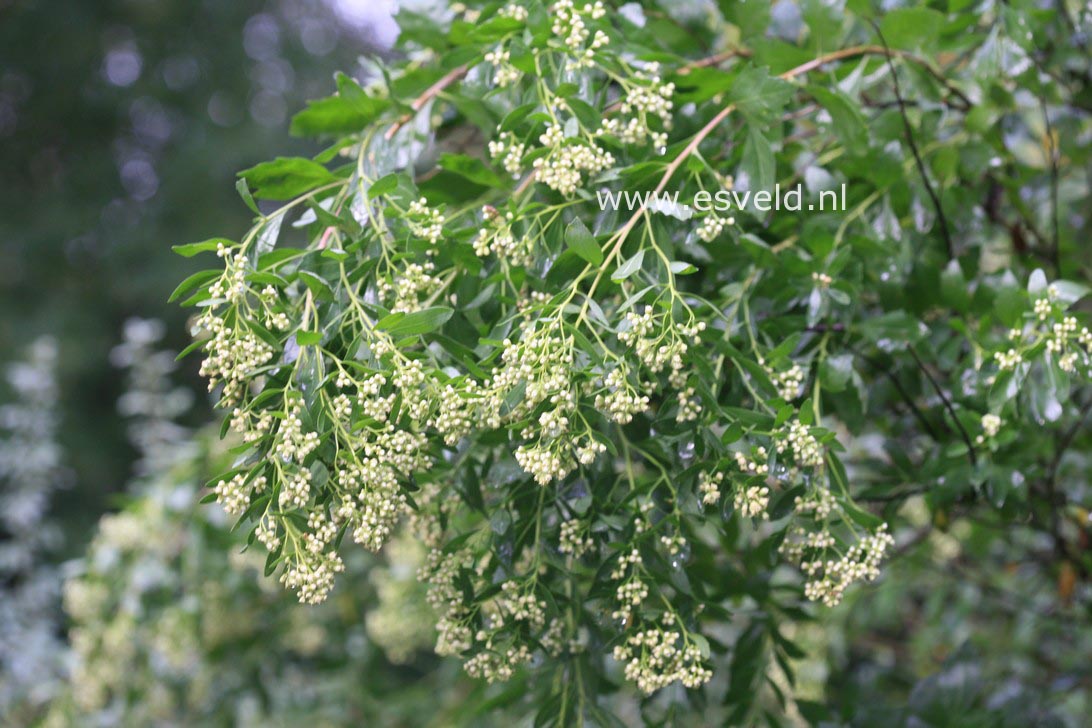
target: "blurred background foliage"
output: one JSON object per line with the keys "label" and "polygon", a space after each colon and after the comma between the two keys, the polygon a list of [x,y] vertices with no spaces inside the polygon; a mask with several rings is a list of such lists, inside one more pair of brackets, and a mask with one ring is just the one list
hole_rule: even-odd
{"label": "blurred background foliage", "polygon": [[[285,154],[314,152],[313,145],[288,137],[288,117],[308,99],[329,94],[334,70],[355,68],[359,54],[390,46],[396,31],[385,2],[306,0],[217,2],[213,0],[60,0],[56,2],[0,2],[0,248],[4,253],[0,272],[0,359],[17,359],[20,347],[44,331],[53,334],[59,347],[58,376],[66,407],[61,425],[67,463],[80,481],[57,506],[66,525],[84,531],[109,504],[108,496],[127,480],[132,455],[114,407],[122,388],[107,356],[126,317],[154,316],[168,322],[168,341],[178,350],[187,342],[183,313],[165,302],[168,294],[193,264],[172,254],[169,246],[245,227],[249,214],[233,192],[235,172],[267,157],[273,148]],[[83,538],[68,540],[77,549]]]}
{"label": "blurred background foliage", "polygon": [[[141,724],[355,722],[367,716],[384,725],[470,724],[501,705],[514,719],[534,714],[519,681],[487,690],[462,678],[458,665],[435,658],[422,640],[381,619],[409,610],[414,554],[404,552],[385,565],[360,554],[336,599],[319,610],[303,607],[228,544],[233,538],[218,511],[195,504],[197,489],[226,456],[214,433],[198,427],[210,417],[192,359],[175,370],[170,353],[188,344],[183,312],[165,302],[169,292],[197,263],[173,256],[169,246],[245,228],[251,215],[232,192],[236,172],[274,154],[313,154],[314,145],[289,137],[287,119],[309,99],[329,94],[334,71],[355,69],[360,54],[387,48],[397,32],[384,2],[353,0],[104,0],[0,1],[0,326],[0,361],[15,362],[1,385],[4,491],[0,618],[0,722],[112,725],[124,716]],[[999,522],[994,513],[969,509],[942,524],[916,499],[900,512],[903,527],[915,529],[878,587],[856,591],[820,625],[802,620],[790,637],[804,649],[792,663],[796,678],[790,723],[832,721],[860,725],[1079,725],[1092,712],[1088,576],[1075,573],[1048,532]],[[1073,102],[1062,122],[1077,130],[1092,108],[1086,33],[1074,32],[1072,46],[1048,49]],[[1056,479],[1079,486],[1092,468],[1089,427],[1079,420]],[[1088,246],[1068,238],[1069,277],[1087,277]],[[801,23],[783,1],[766,20],[776,27]],[[1069,539],[1087,552],[1089,532],[1070,533],[1086,512],[1067,521]],[[310,622],[312,642],[268,639],[273,633],[300,639],[299,621]],[[76,556],[65,568],[67,621],[60,616],[61,562]],[[1062,132],[1061,144],[1076,155],[1087,137]],[[1073,209],[1073,229],[1088,231],[1087,210]],[[65,662],[85,680],[61,687]],[[1043,201],[1050,186],[1018,179]],[[1017,226],[1009,232],[1017,247],[1028,233]],[[124,323],[134,316],[153,317],[165,323]],[[154,550],[131,548],[153,535]],[[69,627],[75,655],[63,654]],[[1034,12],[1053,13],[1048,1]]]}

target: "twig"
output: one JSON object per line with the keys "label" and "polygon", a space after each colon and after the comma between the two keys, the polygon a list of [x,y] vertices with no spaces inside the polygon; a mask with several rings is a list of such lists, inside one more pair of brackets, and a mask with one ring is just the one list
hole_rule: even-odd
{"label": "twig", "polygon": [[1059,176],[1059,151],[1055,142],[1053,128],[1045,97],[1041,95],[1040,100],[1044,120],[1050,163],[1051,182],[1050,184],[1051,204],[1052,245],[1050,247],[1050,254],[1055,271],[1061,274],[1060,253],[1060,229],[1058,196]]}
{"label": "twig", "polygon": [[414,100],[411,105],[413,111],[406,114],[394,123],[385,133],[384,138],[388,140],[392,139],[397,132],[414,118],[416,114],[432,99],[467,73],[468,68],[465,64],[454,69],[441,78]]}
{"label": "twig", "polygon": [[[949,259],[954,259],[954,248],[949,229],[948,222],[939,198],[929,179],[927,171],[914,138],[912,128],[907,113],[905,103],[901,94],[897,72],[891,60],[891,55],[887,55],[887,62],[892,78],[894,92],[904,126],[906,140],[914,158],[923,183],[937,213],[939,223]],[[885,49],[889,47],[878,25],[873,21],[873,26]]]}
{"label": "twig", "polygon": [[972,440],[956,414],[953,404],[919,357],[912,345],[908,345],[907,349],[917,365],[929,381],[940,398],[967,446],[969,458],[973,467],[977,467],[977,457]]}

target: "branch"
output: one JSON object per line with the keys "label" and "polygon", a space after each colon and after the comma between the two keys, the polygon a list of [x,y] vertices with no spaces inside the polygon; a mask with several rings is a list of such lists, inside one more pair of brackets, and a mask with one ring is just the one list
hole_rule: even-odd
{"label": "branch", "polygon": [[468,71],[468,65],[462,65],[452,70],[427,89],[416,99],[411,103],[412,112],[406,114],[394,123],[387,131],[383,137],[387,140],[392,139],[397,132],[414,118],[416,114],[431,100],[452,84],[462,78]]}
{"label": "branch", "polygon": [[[912,128],[907,114],[905,102],[901,94],[897,73],[891,60],[891,54],[887,54],[887,62],[892,78],[894,92],[904,126],[906,139],[915,161],[924,185],[935,208],[949,259],[954,259],[954,249],[947,220],[939,198],[930,181],[923,161],[914,139]],[[885,49],[889,47],[878,25],[873,21],[873,26]]]}
{"label": "branch", "polygon": [[927,378],[940,398],[955,424],[968,449],[968,455],[972,465],[977,467],[977,458],[972,440],[956,414],[953,404],[936,380],[922,362],[912,345],[908,345],[907,349],[919,368]]}

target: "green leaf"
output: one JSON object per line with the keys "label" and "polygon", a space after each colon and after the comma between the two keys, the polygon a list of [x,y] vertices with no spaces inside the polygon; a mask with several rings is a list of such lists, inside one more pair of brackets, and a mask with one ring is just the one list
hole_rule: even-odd
{"label": "green leaf", "polygon": [[272,161],[261,163],[238,174],[253,190],[254,196],[265,199],[286,199],[293,198],[325,184],[336,181],[337,177],[322,165],[305,158],[295,157],[289,158],[281,157]]}
{"label": "green leaf", "polygon": [[245,179],[239,179],[236,183],[236,190],[247,206],[256,214],[261,215],[261,213],[252,195]]}
{"label": "green leaf", "polygon": [[224,272],[218,269],[216,270],[206,270],[197,272],[189,276],[180,283],[168,298],[168,302],[173,302],[182,296],[201,285],[219,277]]}
{"label": "green leaf", "polygon": [[601,248],[594,237],[580,218],[575,218],[567,227],[565,233],[565,240],[567,247],[593,266],[600,266],[604,261],[604,256]]}
{"label": "green leaf", "polygon": [[771,190],[774,188],[776,172],[775,161],[771,145],[764,135],[757,128],[752,126],[748,130],[741,163],[742,168],[747,174],[749,178],[749,189],[754,193]]}
{"label": "green leaf", "polygon": [[736,79],[730,90],[729,97],[739,111],[753,127],[760,128],[774,121],[794,94],[796,88],[785,80],[775,77],[771,77],[767,68],[750,66],[742,71]]}
{"label": "green leaf", "polygon": [[351,77],[339,71],[335,77],[339,96],[348,106],[361,115],[367,116],[377,113],[377,105],[381,107],[381,101],[370,97]]}
{"label": "green leaf", "polygon": [[300,346],[309,346],[318,344],[322,338],[321,332],[311,331],[298,331],[295,335],[296,343]]}
{"label": "green leaf", "polygon": [[853,371],[853,354],[841,354],[839,355],[829,356],[823,360],[820,366],[820,379],[823,389],[833,393],[838,393],[844,391]]}
{"label": "green leaf", "polygon": [[886,42],[890,47],[908,50],[913,50],[931,43],[938,35],[944,23],[944,16],[938,11],[924,7],[900,8],[887,13],[880,21],[880,29]]}
{"label": "green leaf", "polygon": [[868,148],[868,131],[864,117],[857,104],[853,103],[845,94],[833,87],[824,87],[813,85],[808,87],[808,92],[830,113],[833,128],[839,139],[850,153],[856,155],[862,154]]}
{"label": "green leaf", "polygon": [[334,295],[328,283],[320,277],[315,274],[301,269],[298,273],[299,280],[302,280],[315,297],[321,300],[334,300]]}
{"label": "green leaf", "polygon": [[224,238],[214,238],[204,241],[172,246],[172,251],[183,257],[190,258],[202,252],[218,250],[217,249],[220,244],[227,246],[235,245],[234,241]]}
{"label": "green leaf", "polygon": [[290,133],[295,136],[335,136],[360,131],[364,129],[390,107],[390,102],[385,99],[367,97],[367,107],[358,97],[354,103],[340,96],[332,96],[307,103],[308,107],[293,117],[290,126]]}
{"label": "green leaf", "polygon": [[465,178],[479,185],[490,187],[504,187],[504,183],[498,174],[485,165],[482,160],[467,155],[444,153],[438,163],[441,168]]}
{"label": "green leaf", "polygon": [[376,328],[386,332],[395,337],[420,335],[437,330],[450,319],[454,312],[450,307],[432,307],[410,313],[394,313],[387,316],[377,322]]}
{"label": "green leaf", "polygon": [[940,287],[941,299],[948,305],[958,312],[965,312],[970,308],[971,297],[968,287],[958,260],[952,259],[940,275]]}
{"label": "green leaf", "polygon": [[611,277],[613,281],[618,282],[622,281],[629,277],[641,269],[643,263],[644,253],[644,249],[638,251],[635,255],[620,265]]}

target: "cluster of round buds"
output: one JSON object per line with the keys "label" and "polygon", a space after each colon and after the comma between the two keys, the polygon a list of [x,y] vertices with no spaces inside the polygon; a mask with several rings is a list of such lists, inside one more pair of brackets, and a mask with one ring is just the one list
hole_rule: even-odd
{"label": "cluster of round buds", "polygon": [[483,217],[484,223],[473,243],[475,253],[479,256],[484,257],[492,253],[514,265],[520,266],[529,264],[532,260],[531,247],[526,237],[516,237],[511,228],[511,223],[515,216],[510,212],[502,215],[494,208],[488,205],[483,207]]}
{"label": "cluster of round buds", "polygon": [[[526,145],[518,140],[509,132],[502,132],[497,139],[488,143],[488,149],[491,159],[495,161],[500,160],[504,170],[514,177],[518,177],[523,169],[523,159],[526,149]],[[557,137],[555,133],[551,138]]]}
{"label": "cluster of round buds", "polygon": [[734,496],[734,507],[744,517],[751,518],[760,516],[764,519],[769,520],[767,509],[769,502],[769,488],[765,486],[751,486],[739,489]]}
{"label": "cluster of round buds", "polygon": [[794,500],[794,511],[799,515],[811,515],[816,521],[825,521],[830,515],[837,505],[833,496],[826,488],[814,488],[805,496],[797,496]]}
{"label": "cluster of round buds", "polygon": [[831,276],[822,272],[812,272],[812,280],[818,288],[823,289],[829,288],[833,281]]}
{"label": "cluster of round buds", "polygon": [[499,616],[494,626],[500,627],[503,623],[503,618],[515,621],[525,622],[536,629],[545,626],[545,602],[537,598],[532,591],[523,591],[519,583],[510,579],[502,584],[501,593],[496,599]]}
{"label": "cluster of round buds", "polygon": [[777,449],[780,454],[790,448],[794,459],[799,467],[818,467],[823,464],[824,456],[823,450],[807,426],[797,420],[790,423],[788,430],[777,443]]}
{"label": "cluster of round buds", "polygon": [[421,306],[420,300],[422,296],[431,293],[440,285],[440,281],[430,273],[435,269],[431,261],[424,264],[410,263],[389,281],[382,279],[378,281],[378,289],[381,296],[389,301],[393,297],[390,307],[393,312],[411,313],[420,310]]}
{"label": "cluster of round buds", "polygon": [[442,239],[445,218],[439,211],[428,207],[426,198],[422,197],[418,200],[413,201],[408,208],[408,220],[411,232],[415,235],[428,240],[434,245]]}
{"label": "cluster of round buds", "polygon": [[587,3],[580,7],[570,0],[558,0],[553,7],[554,20],[551,32],[561,41],[568,52],[575,57],[566,66],[569,71],[581,67],[589,67],[593,65],[597,50],[610,41],[603,31],[597,30],[587,48],[585,44],[591,34],[585,22],[584,16],[596,21],[606,15],[606,9],[602,2],[598,0],[593,4]]}
{"label": "cluster of round buds", "polygon": [[310,495],[312,475],[311,471],[305,468],[294,468],[285,473],[281,481],[281,486],[278,498],[279,507],[283,510],[292,507],[301,508],[307,505]]}
{"label": "cluster of round buds", "polygon": [[274,350],[270,345],[253,333],[228,326],[210,310],[198,319],[198,327],[212,335],[204,345],[206,356],[200,367],[200,374],[209,379],[208,388],[210,392],[222,381],[221,405],[230,406],[238,403],[254,371],[268,363],[273,356]]}
{"label": "cluster of round buds", "polygon": [[1078,322],[1075,317],[1067,316],[1061,322],[1053,324],[1050,337],[1046,341],[1047,352],[1059,357],[1059,366],[1063,371],[1072,372],[1076,369],[1077,353],[1073,351],[1067,352],[1069,341],[1078,333]]}
{"label": "cluster of round buds", "polygon": [[1007,352],[997,351],[994,356],[999,368],[1003,371],[1010,371],[1015,369],[1019,364],[1023,362],[1023,357],[1021,353],[1014,349],[1009,349]]}
{"label": "cluster of round buds", "polygon": [[285,462],[294,460],[301,463],[319,444],[319,437],[317,433],[311,432],[304,433],[300,407],[296,405],[285,414],[278,429],[278,441],[274,449],[276,455]]}
{"label": "cluster of round buds", "polygon": [[687,545],[686,539],[679,533],[672,534],[666,534],[660,537],[661,544],[668,555],[673,556],[678,556]]}
{"label": "cluster of round buds", "polygon": [[992,438],[997,435],[1003,423],[1002,419],[996,414],[990,413],[982,416],[981,423],[983,434],[978,436],[975,440],[981,445],[987,438]]}
{"label": "cluster of round buds", "polygon": [[516,3],[510,3],[499,10],[498,15],[520,22],[526,22],[528,16],[528,12],[526,8]]}
{"label": "cluster of round buds", "polygon": [[606,451],[606,445],[589,437],[583,444],[576,447],[574,451],[577,461],[582,465],[588,466],[595,462],[598,457]]}
{"label": "cluster of round buds", "polygon": [[618,367],[610,371],[604,379],[604,386],[609,390],[605,393],[597,394],[595,398],[595,407],[613,421],[620,424],[626,424],[632,421],[634,415],[646,411],[650,401],[648,396],[640,393],[628,383],[623,367]]}
{"label": "cluster of round buds", "polygon": [[805,585],[805,597],[832,607],[840,603],[846,589],[855,581],[874,581],[879,575],[879,566],[888,549],[894,545],[894,538],[886,531],[887,527],[884,523],[877,531],[866,536],[854,545],[839,559],[818,559],[800,564],[809,579]]}
{"label": "cluster of round buds", "polygon": [[246,473],[238,473],[229,480],[220,480],[213,489],[217,501],[229,515],[238,516],[245,512],[250,503],[252,494],[256,490],[260,492],[264,490],[267,485],[267,478],[263,475],[250,479]]}
{"label": "cluster of round buds", "polygon": [[619,557],[619,562],[612,570],[611,575],[611,579],[618,580],[624,578],[630,566],[641,566],[642,560],[639,552],[635,547],[628,552],[622,553]]}
{"label": "cluster of round buds", "polygon": [[704,321],[692,326],[679,326],[665,316],[656,314],[651,306],[646,306],[641,315],[632,311],[626,312],[625,327],[617,333],[619,341],[625,345],[634,348],[639,360],[653,373],[659,373],[668,365],[671,370],[671,384],[675,387],[681,387],[686,379],[683,373],[683,357],[688,349],[687,339],[696,340],[704,328]]}
{"label": "cluster of round buds", "polygon": [[788,370],[781,372],[771,372],[770,375],[780,397],[787,401],[793,400],[800,396],[801,391],[805,378],[805,371],[797,364],[793,364]]}
{"label": "cluster of round buds", "polygon": [[649,596],[649,588],[638,578],[635,577],[628,580],[619,586],[616,591],[616,598],[622,608],[614,613],[613,617],[617,619],[625,617],[630,613],[632,607],[638,607]]}
{"label": "cluster of round buds", "polygon": [[497,86],[502,88],[510,85],[518,81],[523,74],[509,62],[510,58],[510,52],[501,46],[495,50],[488,52],[484,55],[484,60],[495,67],[494,80]]}
{"label": "cluster of round buds", "polygon": [[531,653],[526,645],[511,646],[503,652],[495,651],[488,648],[471,658],[465,663],[464,668],[469,676],[479,679],[483,679],[490,683],[507,681],[512,677],[517,667],[530,661]]}
{"label": "cluster of round buds", "polygon": [[735,221],[734,217],[722,218],[714,214],[704,217],[696,232],[697,236],[706,243],[711,242],[720,236],[726,226],[734,225]]}
{"label": "cluster of round buds", "polygon": [[281,583],[288,588],[295,590],[301,603],[316,604],[325,601],[333,587],[336,574],[345,570],[344,563],[335,551],[318,554],[304,552],[297,554],[280,578]]}
{"label": "cluster of round buds", "polygon": [[1035,301],[1034,306],[1034,314],[1040,321],[1044,321],[1052,315],[1054,307],[1049,297],[1047,298],[1041,298]]}
{"label": "cluster of round buds", "polygon": [[233,411],[230,423],[232,430],[242,435],[245,443],[253,443],[259,441],[272,431],[274,418],[271,411],[262,411],[255,420],[251,411],[236,407]]}
{"label": "cluster of round buds", "polygon": [[688,387],[678,392],[678,410],[676,414],[676,422],[689,422],[697,419],[702,411],[702,407],[696,395],[694,387]]}
{"label": "cluster of round buds", "polygon": [[576,519],[572,519],[563,522],[560,527],[559,552],[578,558],[594,547],[594,541],[588,531],[585,523]]}
{"label": "cluster of round buds", "polygon": [[266,321],[267,326],[279,331],[287,331],[292,325],[291,320],[285,312],[267,312]]}
{"label": "cluster of round buds", "polygon": [[536,179],[564,196],[571,196],[583,183],[584,175],[591,177],[613,166],[615,161],[612,154],[591,143],[580,141],[564,142],[564,134],[557,125],[547,124],[547,130],[540,137],[540,142],[551,151],[544,157],[536,158],[532,165],[536,172]]}
{"label": "cluster of round buds", "polygon": [[701,651],[696,645],[683,640],[678,632],[656,628],[637,632],[629,637],[624,645],[616,646],[613,653],[614,659],[625,663],[625,677],[636,684],[643,693],[650,694],[677,681],[688,688],[696,688],[711,680],[712,672],[703,666]]}
{"label": "cluster of round buds", "polygon": [[556,480],[562,479],[572,471],[573,466],[559,451],[557,446],[522,445],[515,451],[515,457],[520,466],[524,471],[533,476],[536,482],[545,486]]}
{"label": "cluster of round buds", "polygon": [[745,473],[764,476],[769,473],[768,454],[766,448],[761,445],[753,449],[754,458],[748,458],[744,453],[736,451],[733,455],[738,467]]}
{"label": "cluster of round buds", "polygon": [[212,299],[223,299],[233,303],[239,300],[246,294],[246,268],[248,261],[246,255],[242,253],[233,254],[222,242],[217,244],[217,256],[225,260],[225,272],[217,281],[210,286],[209,292]]}
{"label": "cluster of round buds", "polygon": [[723,483],[724,475],[722,472],[704,472],[699,476],[698,490],[704,504],[711,505],[719,501],[721,495],[719,487]]}

